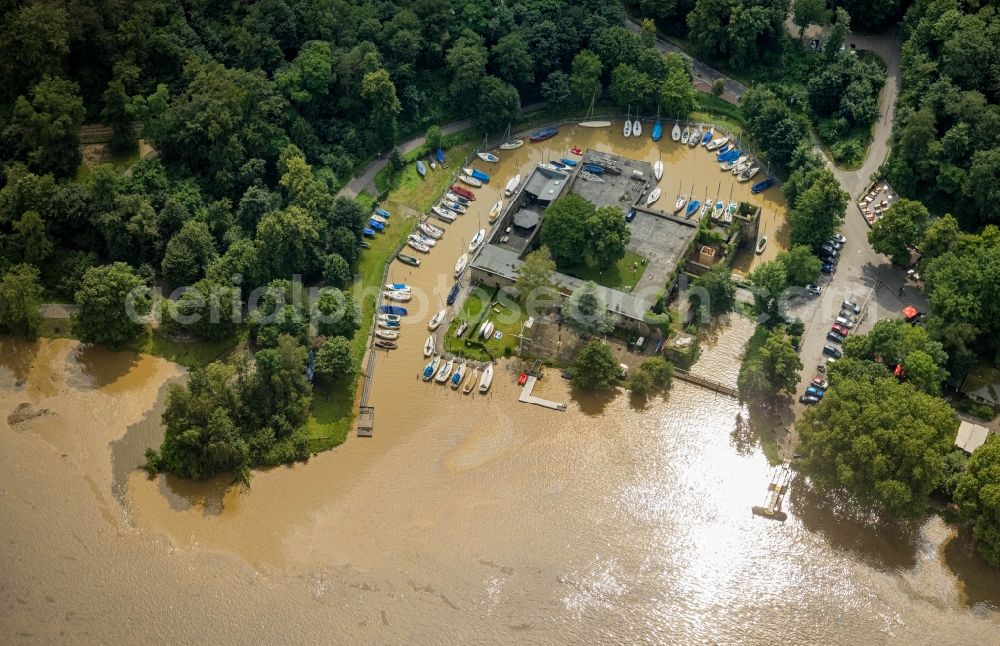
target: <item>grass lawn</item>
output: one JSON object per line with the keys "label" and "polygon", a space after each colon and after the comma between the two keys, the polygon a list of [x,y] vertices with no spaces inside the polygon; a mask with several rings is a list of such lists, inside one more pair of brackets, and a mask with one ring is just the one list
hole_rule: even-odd
{"label": "grass lawn", "polygon": [[636,284],[646,269],[645,258],[627,250],[625,256],[610,268],[601,270],[585,262],[567,267],[561,267],[560,271],[584,280],[588,280],[607,287],[624,291],[630,291]]}
{"label": "grass lawn", "polygon": [[[445,335],[444,344],[446,352],[483,362],[503,356],[506,350],[513,352],[517,345],[522,322],[527,318],[524,309],[508,301],[502,304],[496,303],[496,289],[486,291],[476,288],[467,298],[459,314],[455,317]],[[493,320],[495,327],[494,335],[484,342],[477,335],[481,323],[487,318]],[[455,332],[462,321],[469,321],[468,328],[461,338],[456,338]],[[489,299],[493,306],[488,313],[484,315],[485,299]],[[498,340],[495,337],[496,331],[502,332],[502,338]]]}
{"label": "grass lawn", "polygon": [[126,349],[163,358],[191,369],[205,366],[214,361],[222,359],[235,349],[245,343],[247,334],[246,329],[241,327],[235,337],[216,341],[177,342],[163,336],[150,330],[134,342],[128,345]]}
{"label": "grass lawn", "polygon": [[[398,204],[406,205],[422,213],[427,212],[449,185],[453,174],[458,165],[467,157],[474,148],[474,144],[467,142],[448,149],[446,156],[448,168],[431,170],[428,165],[426,178],[421,178],[417,172],[415,162],[420,149],[406,155],[408,164],[395,176],[393,189],[386,201]],[[385,179],[381,184],[377,176],[376,185],[380,187],[384,186]]]}
{"label": "grass lawn", "polygon": [[[125,151],[116,151],[111,149],[105,144],[85,144],[85,148],[101,148],[106,150],[106,152],[101,152],[99,156],[107,155],[107,159],[101,162],[111,164],[114,168],[120,172],[132,166],[140,160],[140,148],[137,144],[135,147]],[[78,182],[82,182],[86,181],[93,171],[93,163],[88,163],[85,161],[78,166],[74,181]]]}

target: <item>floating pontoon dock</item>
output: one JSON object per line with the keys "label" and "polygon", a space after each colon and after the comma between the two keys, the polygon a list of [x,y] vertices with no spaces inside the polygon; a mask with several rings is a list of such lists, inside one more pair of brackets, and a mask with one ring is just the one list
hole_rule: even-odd
{"label": "floating pontoon dock", "polygon": [[519,397],[519,402],[534,404],[555,410],[566,411],[567,407],[565,403],[560,403],[547,400],[537,397],[531,395],[532,390],[537,380],[537,376],[529,376]]}

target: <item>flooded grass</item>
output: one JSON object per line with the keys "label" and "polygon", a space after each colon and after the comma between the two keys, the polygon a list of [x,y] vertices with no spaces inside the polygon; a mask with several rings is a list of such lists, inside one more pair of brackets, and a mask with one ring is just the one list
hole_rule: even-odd
{"label": "flooded grass", "polygon": [[[500,304],[492,301],[493,307],[489,314],[484,315],[484,310],[487,305],[483,298],[484,292],[474,290],[466,300],[459,314],[455,317],[445,335],[444,348],[449,353],[484,362],[513,352],[517,345],[522,322],[525,320],[524,308],[518,308],[518,312],[511,312]],[[487,317],[494,322],[495,329],[489,340],[483,341],[478,335],[479,326]],[[468,328],[460,339],[454,334],[462,321],[468,321]],[[501,334],[501,339],[496,338],[497,331]]]}
{"label": "flooded grass", "polygon": [[182,365],[190,369],[203,367],[215,361],[223,359],[238,347],[242,346],[246,340],[247,333],[245,328],[241,328],[239,332],[233,337],[216,341],[206,341],[202,340],[186,342],[176,341],[149,330],[135,342],[129,345],[128,349],[141,353],[157,356]]}

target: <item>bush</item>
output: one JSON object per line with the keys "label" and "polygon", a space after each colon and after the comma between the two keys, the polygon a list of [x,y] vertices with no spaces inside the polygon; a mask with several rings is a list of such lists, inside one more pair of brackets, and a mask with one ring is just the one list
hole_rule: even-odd
{"label": "bush", "polygon": [[831,147],[831,153],[834,159],[838,164],[845,165],[851,165],[860,162],[863,158],[864,154],[864,150],[862,146],[858,141],[852,139],[838,142]]}
{"label": "bush", "polygon": [[987,405],[978,403],[970,399],[966,398],[959,401],[957,405],[957,409],[962,412],[976,417],[983,420],[988,421],[992,420],[995,416],[995,412],[993,408]]}

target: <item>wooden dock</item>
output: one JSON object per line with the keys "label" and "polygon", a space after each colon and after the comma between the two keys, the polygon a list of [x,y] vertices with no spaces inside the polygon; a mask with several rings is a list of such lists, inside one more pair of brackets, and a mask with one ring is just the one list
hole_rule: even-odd
{"label": "wooden dock", "polygon": [[683,369],[675,368],[674,375],[680,380],[712,390],[716,392],[736,398],[740,397],[737,389],[727,385],[700,376],[694,375]]}
{"label": "wooden dock", "polygon": [[787,520],[787,515],[781,508],[784,497],[787,492],[792,473],[789,461],[786,461],[776,468],[772,475],[771,481],[768,486],[768,491],[764,506],[755,506],[751,509],[755,515],[782,521]]}
{"label": "wooden dock", "polygon": [[531,375],[527,380],[519,398],[520,402],[538,405],[555,410],[564,411],[568,410],[566,404],[555,402],[531,395],[532,390],[537,380],[537,376]]}
{"label": "wooden dock", "polygon": [[359,412],[357,423],[357,436],[362,437],[372,437],[374,422],[374,407],[366,406],[361,406]]}

